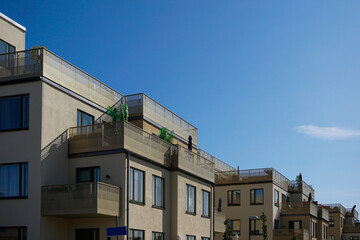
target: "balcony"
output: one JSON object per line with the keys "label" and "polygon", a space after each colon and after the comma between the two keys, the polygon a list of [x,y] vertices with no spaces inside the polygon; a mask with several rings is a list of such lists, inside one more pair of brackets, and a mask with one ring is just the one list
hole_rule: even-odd
{"label": "balcony", "polygon": [[215,225],[214,230],[214,232],[220,233],[224,233],[226,229],[224,223],[226,219],[225,218],[225,214],[221,212],[217,212],[216,210],[215,214],[214,225]]}
{"label": "balcony", "polygon": [[20,80],[25,81],[30,78],[37,77],[44,77],[60,85],[105,108],[108,106],[112,106],[122,98],[121,94],[107,86],[95,78],[83,71],[46,49],[40,48],[39,49],[29,50],[0,55],[0,83],[11,82],[11,81]]}
{"label": "balcony", "polygon": [[301,240],[308,240],[310,239],[309,234],[309,230],[305,229],[274,229],[274,240],[290,240],[294,239]]}
{"label": "balcony", "polygon": [[200,149],[198,149],[198,154],[203,157],[210,160],[210,161],[214,162],[215,166],[214,165],[215,171],[224,172],[229,171],[233,171],[237,170],[233,167],[222,161],[208,153]]}
{"label": "balcony", "polygon": [[42,214],[45,216],[72,217],[104,217],[119,216],[119,197],[120,191],[119,187],[114,186],[99,182],[93,183],[82,183],[62,185],[44,186],[42,188]]}
{"label": "balcony", "polygon": [[344,208],[341,204],[325,204],[327,205],[323,205],[327,207],[329,212],[331,213],[338,212],[345,216],[346,212],[345,206]]}
{"label": "balcony", "polygon": [[290,202],[286,204],[282,204],[281,209],[281,214],[285,214],[287,215],[292,214],[296,215],[305,214],[310,214],[315,217],[318,217],[318,211],[317,206],[315,203],[311,202]]}
{"label": "balcony", "polygon": [[240,170],[221,172],[215,172],[215,183],[218,184],[242,183],[246,183],[267,182],[274,182],[287,189],[289,185],[290,181],[283,175],[274,169],[272,168],[265,168],[261,169]]}
{"label": "balcony", "polygon": [[214,182],[214,163],[205,158],[178,145],[172,145],[166,142],[154,135],[148,133],[128,122],[112,122],[79,127],[74,127],[69,129],[69,155],[76,154],[114,150],[126,149],[136,154],[138,154],[167,167],[174,168],[179,168],[210,181]]}
{"label": "balcony", "polygon": [[299,181],[295,180],[290,182],[289,191],[292,192],[299,192],[304,193],[308,197],[311,192],[312,199],[316,198],[315,197],[315,192],[313,188],[304,181]]}
{"label": "balcony", "polygon": [[201,176],[207,180],[213,182],[214,182],[214,163],[203,157],[179,145],[173,145],[172,148],[172,166],[176,168],[182,169],[195,175],[197,175]]}
{"label": "balcony", "polygon": [[143,116],[152,122],[168,129],[175,132],[175,134],[181,138],[185,141],[188,141],[188,138],[191,134],[192,138],[192,143],[197,146],[198,144],[198,129],[183,119],[160,104],[145,94],[141,93],[142,94],[127,95],[122,98],[122,103],[126,103],[128,105],[129,113],[129,117]]}
{"label": "balcony", "polygon": [[319,219],[323,219],[327,221],[329,221],[329,213],[328,209],[324,206],[319,206],[318,213],[318,217]]}

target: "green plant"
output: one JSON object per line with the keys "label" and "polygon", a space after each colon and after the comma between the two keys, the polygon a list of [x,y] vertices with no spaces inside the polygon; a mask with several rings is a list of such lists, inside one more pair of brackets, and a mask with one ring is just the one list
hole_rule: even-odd
{"label": "green plant", "polygon": [[174,131],[170,131],[166,128],[162,128],[160,129],[160,133],[159,137],[164,140],[171,144],[172,144],[174,137]]}
{"label": "green plant", "polygon": [[107,113],[112,117],[113,121],[128,121],[128,115],[129,117],[128,108],[127,104],[121,104],[119,108],[120,109],[114,108],[116,107],[113,108],[109,106],[107,108]]}
{"label": "green plant", "polygon": [[264,212],[262,212],[262,215],[260,217],[262,221],[262,226],[263,234],[262,232],[263,238],[263,240],[268,240],[267,231],[267,226],[266,221],[267,223],[267,218]]}
{"label": "green plant", "polygon": [[232,240],[233,231],[231,227],[230,226],[230,222],[227,218],[224,223],[224,224],[226,228],[226,229],[223,235],[223,240]]}

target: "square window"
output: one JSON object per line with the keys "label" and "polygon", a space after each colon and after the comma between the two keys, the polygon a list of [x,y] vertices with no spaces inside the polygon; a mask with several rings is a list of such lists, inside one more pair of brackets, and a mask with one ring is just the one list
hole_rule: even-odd
{"label": "square window", "polygon": [[22,96],[0,97],[0,131],[29,129],[29,95],[20,95]]}
{"label": "square window", "polygon": [[228,193],[228,206],[239,206],[240,204],[240,190],[229,190]]}
{"label": "square window", "polygon": [[264,203],[264,190],[262,189],[251,189],[250,192],[250,204],[253,205],[263,205]]}
{"label": "square window", "polygon": [[0,165],[0,198],[28,197],[28,163],[19,163],[17,164],[4,164]]}
{"label": "square window", "polygon": [[129,240],[142,240],[146,239],[144,237],[144,231],[142,230],[130,229],[129,232]]}

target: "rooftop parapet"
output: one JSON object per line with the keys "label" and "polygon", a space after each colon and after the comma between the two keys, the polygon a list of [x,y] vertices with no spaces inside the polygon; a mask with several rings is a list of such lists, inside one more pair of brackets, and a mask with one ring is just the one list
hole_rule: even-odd
{"label": "rooftop parapet", "polygon": [[311,192],[312,199],[315,199],[315,192],[313,188],[304,181],[296,180],[292,181],[291,180],[289,187],[289,191],[294,192],[301,192],[305,194],[307,197]]}
{"label": "rooftop parapet", "polygon": [[199,155],[204,157],[208,159],[214,163],[215,165],[215,171],[222,172],[231,171],[235,171],[236,169],[228,164],[222,161],[208,153],[201,149],[198,149],[198,153]]}
{"label": "rooftop parapet", "polygon": [[343,205],[338,203],[339,204],[324,204],[322,205],[327,207],[329,212],[332,213],[338,212],[345,216],[346,212],[345,206],[344,208]]}
{"label": "rooftop parapet", "polygon": [[272,168],[263,168],[261,169],[239,170],[232,171],[216,172],[215,175],[215,183],[218,184],[243,183],[251,183],[271,181],[286,189],[289,187],[290,180],[276,170]]}
{"label": "rooftop parapet", "polygon": [[346,214],[344,215],[351,217],[353,217],[358,220],[359,219],[359,215],[356,209],[350,208],[346,208]]}
{"label": "rooftop parapet", "polygon": [[48,50],[43,48],[35,49],[0,55],[0,84],[18,80],[25,82],[35,77],[44,77],[77,94],[105,108],[113,105],[121,99],[123,95],[116,91],[80,69]]}

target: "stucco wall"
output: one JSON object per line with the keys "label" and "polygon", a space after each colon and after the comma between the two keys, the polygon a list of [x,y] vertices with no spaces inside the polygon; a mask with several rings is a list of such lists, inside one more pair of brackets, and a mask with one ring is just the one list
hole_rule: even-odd
{"label": "stucco wall", "polygon": [[25,50],[25,32],[7,21],[0,16],[0,39],[12,45],[16,48],[16,51],[20,51]]}

